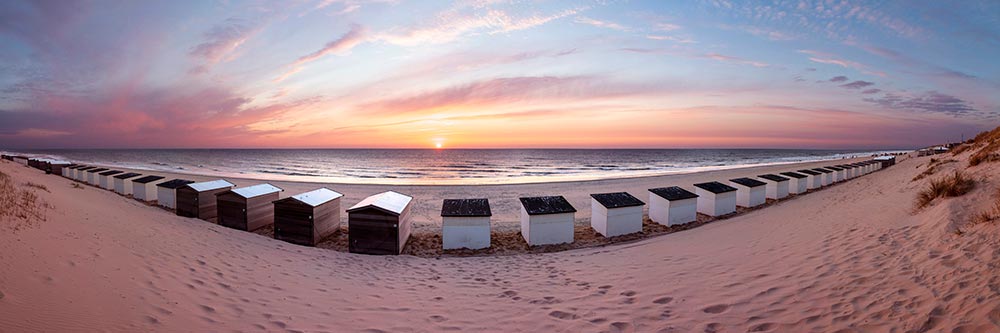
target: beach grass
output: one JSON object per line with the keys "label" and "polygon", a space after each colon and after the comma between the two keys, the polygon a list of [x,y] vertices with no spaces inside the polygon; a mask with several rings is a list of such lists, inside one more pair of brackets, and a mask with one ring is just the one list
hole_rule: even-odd
{"label": "beach grass", "polygon": [[963,195],[972,190],[975,186],[975,181],[970,177],[961,171],[956,171],[951,175],[935,179],[932,179],[928,185],[918,193],[916,203],[917,208],[923,208],[930,204],[935,198],[955,197]]}

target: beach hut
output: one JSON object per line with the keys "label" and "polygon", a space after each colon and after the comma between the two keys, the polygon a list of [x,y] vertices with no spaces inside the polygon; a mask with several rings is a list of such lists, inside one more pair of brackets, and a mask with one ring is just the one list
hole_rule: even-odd
{"label": "beach hut", "polygon": [[76,177],[77,170],[84,167],[84,165],[78,165],[67,168],[66,172],[65,177],[71,179],[75,179]]}
{"label": "beach hut", "polygon": [[61,168],[59,173],[62,177],[67,178],[69,177],[70,172],[72,172],[73,168],[77,167],[79,165],[74,164],[70,164]]}
{"label": "beach hut", "polygon": [[47,173],[51,174],[62,175],[64,169],[74,164],[67,161],[53,160],[46,161],[47,167]]}
{"label": "beach hut", "polygon": [[162,176],[150,175],[132,180],[133,190],[132,192],[133,198],[148,202],[157,201],[157,194],[156,185],[166,178]]}
{"label": "beach hut", "polygon": [[651,220],[662,225],[670,226],[684,224],[696,221],[697,215],[697,201],[698,195],[677,186],[667,187],[649,189],[649,216]]}
{"label": "beach hut", "polygon": [[392,191],[388,191],[367,197],[347,210],[348,216],[348,234],[349,252],[354,253],[381,255],[401,254],[412,230],[411,211],[412,197]]}
{"label": "beach hut", "polygon": [[839,182],[843,181],[845,177],[845,173],[843,169],[839,167],[833,166],[827,166],[826,169],[833,171],[833,181],[835,182]]}
{"label": "beach hut", "polygon": [[481,249],[490,247],[491,241],[491,209],[488,199],[483,198],[475,199],[445,199],[441,208],[442,226],[442,245],[444,250],[465,248],[470,249]]}
{"label": "beach hut", "polygon": [[807,175],[807,185],[808,183],[807,189],[817,189],[823,187],[823,173],[814,170],[806,169],[802,169],[797,172]]}
{"label": "beach hut", "polygon": [[830,169],[820,168],[815,168],[812,170],[823,173],[823,186],[827,186],[833,183],[834,181],[835,173],[834,171]]}
{"label": "beach hut", "polygon": [[96,168],[88,170],[87,169],[86,175],[85,182],[92,185],[98,185],[99,181],[98,177],[100,172],[108,171],[110,169],[104,168]]}
{"label": "beach hut", "polygon": [[28,165],[28,158],[24,156],[13,156],[11,160],[15,162],[24,165]]}
{"label": "beach hut", "polygon": [[76,175],[75,175],[74,179],[78,181],[85,182],[86,180],[86,176],[87,170],[94,169],[97,167],[87,166],[85,166],[85,167],[77,169]]}
{"label": "beach hut", "polygon": [[845,180],[848,180],[853,178],[856,177],[856,174],[853,166],[849,164],[843,164],[837,166],[845,170],[845,177],[844,175]]}
{"label": "beach hut", "polygon": [[766,183],[761,181],[749,178],[737,178],[730,180],[730,185],[737,189],[737,206],[740,206],[749,208],[758,206],[766,202]]}
{"label": "beach hut", "polygon": [[703,183],[694,184],[698,197],[697,208],[698,212],[711,216],[720,216],[736,212],[736,199],[737,189],[719,182],[707,182]]}
{"label": "beach hut", "polygon": [[789,194],[798,194],[805,193],[808,188],[808,175],[794,172],[781,172],[780,174],[790,179],[789,184]]}
{"label": "beach hut", "polygon": [[626,192],[591,194],[591,202],[592,206],[591,215],[591,225],[597,232],[606,237],[611,237],[639,232],[642,232],[643,220],[643,206],[646,204],[639,199]]}
{"label": "beach hut", "polygon": [[124,173],[113,176],[114,178],[114,189],[118,194],[123,195],[131,195],[133,189],[132,180],[142,176],[142,175],[138,173],[131,172],[129,173]]}
{"label": "beach hut", "polygon": [[176,189],[195,182],[193,181],[182,179],[173,179],[173,180],[162,182],[156,184],[157,200],[158,205],[163,207],[172,209],[176,208]]}
{"label": "beach hut", "polygon": [[282,189],[273,185],[265,183],[251,186],[233,189],[216,194],[217,206],[217,220],[219,225],[245,231],[253,231],[274,223],[274,207],[273,202],[279,199]]}
{"label": "beach hut", "polygon": [[306,246],[314,246],[324,238],[332,234],[339,229],[341,224],[340,211],[342,194],[326,188],[321,188],[316,190],[295,195],[287,198],[274,201],[274,237],[279,240]]}
{"label": "beach hut", "polygon": [[764,174],[757,177],[763,179],[766,184],[766,197],[772,199],[778,200],[788,196],[789,186],[789,180],[788,178],[772,174]]}
{"label": "beach hut", "polygon": [[123,173],[123,171],[115,170],[110,170],[99,173],[98,186],[105,189],[112,190],[114,189],[114,180],[113,176],[119,174]]}
{"label": "beach hut", "polygon": [[175,197],[176,214],[180,216],[198,218],[209,222],[217,216],[217,205],[216,194],[227,191],[236,185],[221,179],[207,182],[191,183],[183,186],[176,189]]}
{"label": "beach hut", "polygon": [[541,197],[520,197],[521,207],[521,234],[529,245],[539,245],[569,243],[574,242],[574,223],[576,210],[563,196],[545,196]]}

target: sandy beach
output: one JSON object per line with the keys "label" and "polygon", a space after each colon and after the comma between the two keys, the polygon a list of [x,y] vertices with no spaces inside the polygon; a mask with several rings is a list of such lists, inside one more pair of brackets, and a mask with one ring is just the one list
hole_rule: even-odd
{"label": "sandy beach", "polygon": [[[69,180],[3,161],[0,168],[19,189],[37,193],[44,219],[6,221],[0,239],[0,328],[5,331],[244,331],[333,332],[526,331],[595,332],[994,332],[1000,328],[1000,277],[994,273],[1000,262],[1000,234],[994,224],[967,225],[972,213],[990,206],[997,190],[997,165],[985,164],[966,170],[978,180],[975,189],[965,196],[934,201],[929,207],[915,211],[913,197],[927,180],[912,181],[933,157],[903,159],[896,166],[762,209],[689,230],[624,244],[543,254],[471,257],[366,256],[298,246],[188,218],[95,188],[74,188]],[[639,196],[650,186],[680,185],[799,167],[782,166],[678,176],[537,185],[398,188],[415,196],[420,204],[420,223],[432,224],[439,197],[479,195],[496,198],[496,224],[511,223],[514,197],[522,195],[562,193],[581,209],[587,193],[623,189]],[[376,186],[332,186],[348,195],[347,203],[387,187]],[[940,164],[937,175],[965,167],[966,152],[956,162]],[[315,185],[278,183],[289,193]],[[233,180],[243,186],[253,181]]]}

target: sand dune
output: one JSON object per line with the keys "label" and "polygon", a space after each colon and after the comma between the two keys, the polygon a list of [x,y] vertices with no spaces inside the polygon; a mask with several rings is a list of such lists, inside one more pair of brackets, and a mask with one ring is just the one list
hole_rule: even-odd
{"label": "sand dune", "polygon": [[[939,200],[915,212],[912,198],[925,181],[910,181],[930,158],[905,159],[894,167],[843,184],[699,228],[625,244],[552,253],[481,257],[365,256],[297,246],[179,216],[101,190],[72,188],[70,181],[2,161],[0,169],[21,183],[28,181],[44,185],[52,192],[38,194],[51,206],[42,222],[0,233],[0,331],[293,331],[424,332],[428,331],[691,332],[995,332],[1000,330],[1000,249],[1000,233],[995,224],[967,225],[971,213],[990,205],[997,188],[998,164],[983,164],[968,171],[980,181],[971,194]],[[626,188],[655,185],[656,179],[633,179],[619,184]],[[543,189],[509,187],[510,195]],[[939,175],[966,163],[943,164]],[[590,185],[560,184],[556,190]]]}

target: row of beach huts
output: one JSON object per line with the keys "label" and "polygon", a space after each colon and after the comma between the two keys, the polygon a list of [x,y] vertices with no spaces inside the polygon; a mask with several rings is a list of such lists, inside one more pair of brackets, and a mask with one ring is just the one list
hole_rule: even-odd
{"label": "row of beach huts", "polygon": [[[224,179],[201,182],[130,172],[51,159],[4,155],[3,159],[9,160],[173,210],[180,216],[196,218],[239,230],[252,231],[273,224],[275,239],[312,247],[341,227],[341,194],[326,187],[280,199],[281,188],[267,183],[238,188]],[[698,213],[716,217],[736,213],[737,206],[751,208],[765,204],[768,199],[779,200],[794,194],[800,194],[864,175],[895,164],[895,156],[881,156],[867,161],[733,179],[726,182],[694,183],[695,193],[676,186],[649,189],[649,220],[667,226],[687,224],[696,221]],[[412,229],[411,210],[413,198],[392,190],[367,197],[346,210],[349,252],[381,255],[402,253]],[[521,197],[521,234],[528,245],[542,245],[572,243],[574,238],[575,209],[563,196]],[[491,208],[487,198],[445,199],[441,207],[443,249],[481,249],[489,247],[491,242]],[[642,232],[644,201],[626,192],[591,194],[591,227],[603,236],[612,237]]]}

